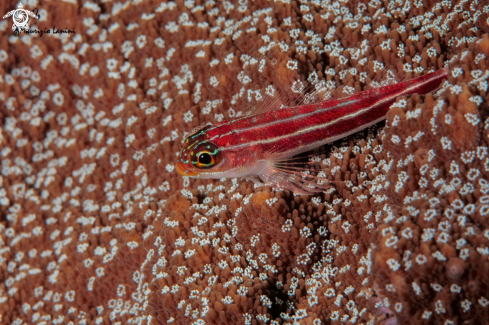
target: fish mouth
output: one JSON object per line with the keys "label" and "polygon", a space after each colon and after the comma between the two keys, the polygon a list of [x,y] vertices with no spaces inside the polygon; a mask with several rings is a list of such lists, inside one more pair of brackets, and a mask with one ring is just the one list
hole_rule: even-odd
{"label": "fish mouth", "polygon": [[186,172],[187,172],[184,166],[183,167],[183,163],[179,161],[177,161],[176,165],[176,169],[179,174],[185,176],[187,176]]}
{"label": "fish mouth", "polygon": [[196,175],[196,173],[197,172],[188,170],[185,166],[181,161],[177,161],[176,166],[175,166],[177,171],[180,175],[185,176],[191,177]]}

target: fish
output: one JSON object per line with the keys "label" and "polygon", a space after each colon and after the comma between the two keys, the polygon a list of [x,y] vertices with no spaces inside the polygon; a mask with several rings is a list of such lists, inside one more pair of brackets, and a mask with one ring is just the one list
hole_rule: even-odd
{"label": "fish", "polygon": [[214,179],[247,177],[254,180],[258,177],[263,183],[274,187],[286,189],[299,194],[313,194],[328,188],[328,183],[314,176],[304,177],[299,168],[293,167],[293,157],[358,132],[385,119],[390,108],[398,97],[411,95],[416,93],[422,95],[435,91],[448,76],[448,68],[444,68],[413,79],[363,91],[347,97],[308,103],[304,102],[290,107],[274,104],[245,116],[196,129],[186,138],[175,167],[179,174],[193,178]]}

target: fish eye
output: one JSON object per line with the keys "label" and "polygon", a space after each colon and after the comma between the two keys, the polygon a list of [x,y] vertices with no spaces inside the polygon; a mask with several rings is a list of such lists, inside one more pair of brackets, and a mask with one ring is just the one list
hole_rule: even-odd
{"label": "fish eye", "polygon": [[219,148],[216,145],[209,141],[204,141],[195,148],[191,153],[191,161],[195,168],[204,169],[211,168],[216,165],[221,161],[221,156]]}
{"label": "fish eye", "polygon": [[209,167],[215,165],[215,159],[211,154],[211,153],[206,151],[202,151],[197,154],[197,167],[204,168]]}

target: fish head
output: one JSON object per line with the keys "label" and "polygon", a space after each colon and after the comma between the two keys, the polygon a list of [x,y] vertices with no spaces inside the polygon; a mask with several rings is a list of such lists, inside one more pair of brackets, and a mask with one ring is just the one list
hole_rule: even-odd
{"label": "fish head", "polygon": [[183,147],[180,153],[180,157],[177,161],[176,166],[177,172],[184,176],[195,177],[210,178],[212,177],[204,177],[216,172],[216,171],[223,161],[220,148],[212,139],[208,131],[211,127],[208,125],[203,127],[194,129],[188,137],[184,141]]}
{"label": "fish head", "polygon": [[258,161],[260,157],[258,147],[243,149],[231,149],[235,141],[232,131],[227,121],[213,126],[207,126],[195,129],[184,141],[184,145],[176,162],[176,168],[177,172],[184,176],[206,179],[212,178],[215,179],[240,177],[253,174],[257,174],[257,167],[260,172],[263,168],[263,164]]}

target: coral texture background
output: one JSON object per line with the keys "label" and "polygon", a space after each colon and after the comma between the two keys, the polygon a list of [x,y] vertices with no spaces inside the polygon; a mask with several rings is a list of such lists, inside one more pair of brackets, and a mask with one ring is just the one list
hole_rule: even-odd
{"label": "coral texture background", "polygon": [[[489,317],[489,156],[488,152],[489,6],[483,1],[417,0],[373,1],[212,1],[49,1],[27,0],[24,8],[39,10],[40,19],[31,19],[32,30],[70,29],[75,33],[12,36],[12,18],[0,21],[0,322],[4,324],[374,324],[487,324]],[[331,188],[314,196],[302,196],[239,179],[216,181],[191,180],[178,175],[173,166],[183,140],[195,127],[240,116],[259,104],[267,86],[288,87],[295,81],[315,77],[324,81],[334,97],[347,96],[384,81],[388,70],[400,81],[413,78],[446,66],[450,68],[449,79],[436,93],[397,99],[388,115],[387,122],[333,144],[317,154],[313,162],[331,182]],[[0,2],[1,15],[17,7],[17,1]]]}

